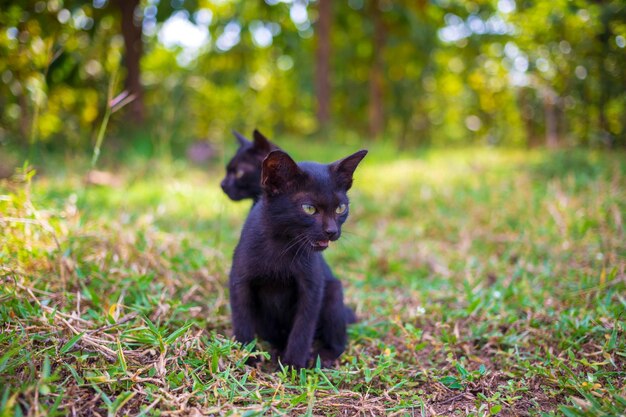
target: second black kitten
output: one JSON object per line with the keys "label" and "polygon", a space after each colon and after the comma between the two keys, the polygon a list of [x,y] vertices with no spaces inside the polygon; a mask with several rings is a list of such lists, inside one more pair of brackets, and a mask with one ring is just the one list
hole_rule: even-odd
{"label": "second black kitten", "polygon": [[253,133],[253,141],[250,141],[236,131],[232,131],[240,145],[236,153],[226,166],[226,174],[221,183],[221,187],[231,200],[238,201],[251,198],[256,203],[261,195],[262,191],[261,186],[261,168],[262,162],[271,151],[280,149],[271,142],[261,133],[255,129]]}

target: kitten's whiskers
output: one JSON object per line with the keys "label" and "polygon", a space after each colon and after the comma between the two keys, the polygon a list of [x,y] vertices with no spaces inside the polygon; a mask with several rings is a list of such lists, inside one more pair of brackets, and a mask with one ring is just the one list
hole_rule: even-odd
{"label": "kitten's whiskers", "polygon": [[[277,257],[277,260],[280,260],[283,256],[287,254],[287,252],[300,243],[305,242],[303,241],[308,241],[308,239],[306,235],[306,232],[303,232],[295,237],[290,241],[289,242],[285,249],[282,250]],[[296,253],[297,254],[300,249],[299,247]]]}

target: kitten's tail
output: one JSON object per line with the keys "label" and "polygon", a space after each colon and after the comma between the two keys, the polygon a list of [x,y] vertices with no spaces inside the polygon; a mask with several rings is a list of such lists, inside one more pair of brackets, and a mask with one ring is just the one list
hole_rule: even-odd
{"label": "kitten's tail", "polygon": [[355,313],[350,307],[346,306],[344,306],[344,316],[346,324],[352,324],[357,323],[358,319]]}

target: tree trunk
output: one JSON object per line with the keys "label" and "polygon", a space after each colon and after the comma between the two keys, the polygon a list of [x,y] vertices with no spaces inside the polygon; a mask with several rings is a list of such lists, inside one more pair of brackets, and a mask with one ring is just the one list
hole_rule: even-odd
{"label": "tree trunk", "polygon": [[[20,91],[17,97],[18,104],[20,108],[19,123],[19,130],[22,142],[25,145],[30,143],[31,133],[32,135],[31,129],[35,128],[31,122],[28,94],[26,86],[27,75],[19,67],[13,73],[20,86]],[[23,34],[27,33],[26,25],[22,22],[18,24],[18,51],[16,56],[21,57],[29,54],[23,40]]]}
{"label": "tree trunk", "polygon": [[558,147],[558,139],[557,118],[555,109],[555,105],[556,97],[555,93],[547,89],[544,93],[544,106],[545,118],[546,140],[546,146],[551,149],[554,149]]}
{"label": "tree trunk", "polygon": [[530,92],[524,88],[520,88],[518,91],[518,108],[524,125],[526,138],[526,145],[529,149],[537,146],[536,140],[534,119],[533,114],[533,108],[531,102]]}
{"label": "tree trunk", "polygon": [[379,0],[371,1],[371,8],[370,13],[374,24],[372,65],[370,69],[369,80],[369,107],[368,111],[369,121],[369,132],[371,137],[376,138],[383,132],[384,128],[383,84],[383,53],[385,38],[385,30],[379,6]]}
{"label": "tree trunk", "polygon": [[330,66],[331,44],[330,36],[332,15],[332,4],[331,0],[319,0],[319,16],[316,27],[317,38],[316,61],[315,84],[317,100],[317,107],[316,111],[319,127],[323,129],[328,127],[330,120],[330,98],[331,94],[330,77]]}
{"label": "tree trunk", "polygon": [[140,61],[143,54],[142,31],[142,24],[141,19],[135,17],[135,10],[140,5],[140,0],[118,0],[117,3],[121,13],[121,28],[125,46],[124,64],[126,69],[125,88],[128,92],[134,96],[134,100],[129,104],[130,116],[132,120],[138,124],[143,122],[145,115],[145,111],[143,99],[143,89],[140,77]]}
{"label": "tree trunk", "polygon": [[610,102],[612,93],[616,87],[613,82],[605,64],[605,59],[610,53],[609,46],[612,36],[612,32],[606,19],[602,19],[602,30],[598,36],[601,48],[598,48],[597,62],[599,70],[599,81],[600,91],[598,107],[598,128],[602,146],[614,147],[615,143],[615,137],[612,132],[610,124],[607,117],[606,107],[608,102]]}
{"label": "tree trunk", "polygon": [[[29,113],[29,108],[28,99],[27,95],[26,88],[22,87],[22,91],[18,97],[18,103],[20,108],[19,125],[19,129],[22,141],[25,145],[30,142],[29,138],[31,137],[31,129],[34,129],[35,127],[31,125],[31,121]],[[22,83],[23,86],[26,83]]]}
{"label": "tree trunk", "polygon": [[563,100],[559,100],[556,105],[557,125],[557,136],[561,144],[567,146],[569,145],[568,122],[565,109],[565,105]]}
{"label": "tree trunk", "polygon": [[625,148],[626,148],[626,107],[622,113],[622,129],[621,133],[618,137],[616,142],[616,146],[621,146]]}
{"label": "tree trunk", "polygon": [[591,136],[591,120],[590,116],[592,105],[588,104],[593,102],[592,98],[591,100],[586,84],[581,87],[582,103],[582,113],[581,117],[582,135],[582,139],[581,143],[585,146],[589,146],[593,142]]}

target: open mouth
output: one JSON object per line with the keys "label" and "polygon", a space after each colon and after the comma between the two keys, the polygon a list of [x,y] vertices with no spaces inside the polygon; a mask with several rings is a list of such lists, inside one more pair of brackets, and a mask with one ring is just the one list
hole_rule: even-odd
{"label": "open mouth", "polygon": [[329,247],[329,240],[317,240],[319,241],[315,241],[311,242],[311,246],[312,245],[314,249],[319,250],[323,250]]}

